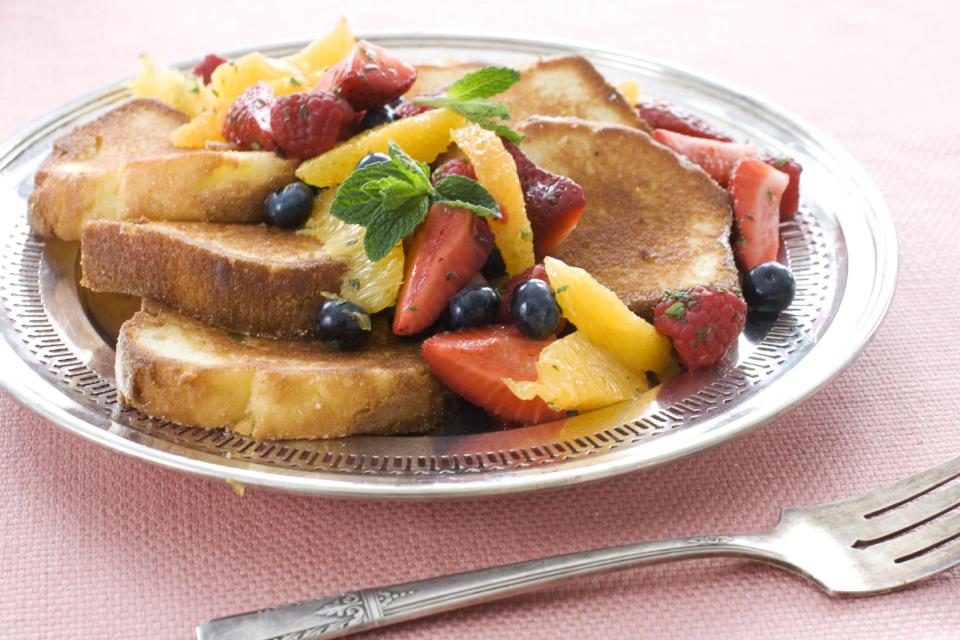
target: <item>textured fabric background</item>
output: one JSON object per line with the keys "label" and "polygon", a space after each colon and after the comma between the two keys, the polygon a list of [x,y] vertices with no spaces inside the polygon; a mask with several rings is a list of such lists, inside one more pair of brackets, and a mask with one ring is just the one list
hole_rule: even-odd
{"label": "textured fabric background", "polygon": [[[0,636],[12,638],[189,638],[196,623],[206,618],[324,594],[598,546],[679,535],[754,529],[773,524],[779,507],[855,495],[960,453],[955,365],[960,358],[955,319],[960,313],[957,193],[960,164],[959,4],[946,2],[632,2],[628,3],[536,2],[351,3],[166,0],[160,3],[1,0],[0,5],[0,137],[71,98],[133,73],[140,50],[166,62],[256,43],[311,37],[327,29],[337,14],[347,13],[357,31],[467,30],[580,40],[662,57],[741,85],[818,124],[851,150],[877,182],[895,216],[903,257],[898,294],[886,323],[864,355],[835,383],[789,415],[736,442],[652,471],[558,492],[482,501],[410,504],[332,501],[252,492],[239,499],[229,486],[187,477],[107,452],[62,432],[0,394]],[[960,636],[960,570],[900,594],[858,601],[833,601],[804,582],[770,568],[736,561],[702,561],[581,580],[556,590],[390,629],[375,637],[566,638],[955,638]]]}

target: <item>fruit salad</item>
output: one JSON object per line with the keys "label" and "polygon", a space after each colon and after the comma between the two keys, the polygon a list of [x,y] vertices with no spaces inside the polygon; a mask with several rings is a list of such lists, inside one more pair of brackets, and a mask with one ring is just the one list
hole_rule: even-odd
{"label": "fruit salad", "polygon": [[313,317],[313,337],[332,350],[355,350],[366,343],[380,313],[397,339],[421,341],[423,356],[435,376],[460,397],[505,423],[525,425],[551,421],[635,398],[681,369],[703,369],[723,362],[744,328],[748,312],[777,315],[790,305],[796,288],[792,273],[781,261],[779,225],[798,210],[801,166],[793,159],[768,157],[670,102],[645,97],[636,82],[621,83],[619,90],[650,130],[652,139],[702,169],[728,192],[734,232],[730,242],[740,273],[740,289],[703,282],[689,289],[664,291],[648,318],[635,314],[615,292],[584,269],[555,257],[592,208],[583,188],[569,177],[553,173],[530,160],[501,95],[522,78],[520,70],[488,65],[467,72],[441,90],[411,96],[418,68],[378,44],[356,39],[342,20],[333,31],[293,55],[275,59],[256,52],[232,60],[210,53],[189,74],[161,66],[144,56],[133,93],[158,99],[190,116],[170,137],[176,147],[272,152],[298,161],[297,180],[272,193],[263,204],[266,224],[323,241],[328,252],[346,265],[342,288],[328,293]]}

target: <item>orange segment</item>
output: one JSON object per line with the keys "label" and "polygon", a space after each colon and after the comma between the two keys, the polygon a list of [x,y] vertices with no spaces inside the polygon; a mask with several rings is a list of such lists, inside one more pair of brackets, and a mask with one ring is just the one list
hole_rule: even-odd
{"label": "orange segment", "polygon": [[527,400],[537,396],[543,399],[551,409],[584,411],[603,407],[638,396],[649,388],[644,376],[629,369],[615,356],[605,349],[596,345],[581,331],[577,331],[550,344],[542,350],[536,366],[538,376],[536,381],[503,380],[510,390],[521,399]]}
{"label": "orange segment", "polygon": [[341,298],[351,301],[370,313],[374,313],[396,304],[397,296],[404,276],[404,255],[402,243],[398,243],[386,257],[374,263],[367,258],[363,245],[365,227],[346,223],[332,216],[330,206],[335,196],[336,189],[327,189],[315,199],[311,216],[298,233],[322,239],[324,254],[344,264],[345,270],[339,294]]}
{"label": "orange segment", "polygon": [[513,157],[505,149],[499,137],[492,132],[472,123],[464,127],[453,131],[451,135],[455,143],[468,158],[476,171],[478,182],[487,189],[500,205],[504,217],[501,221],[490,220],[489,224],[494,234],[497,247],[501,253],[510,277],[519,274],[534,264],[533,236],[531,226],[526,214],[523,194]]}
{"label": "orange segment", "polygon": [[171,142],[176,146],[182,148],[204,148],[207,141],[220,142],[225,141],[222,135],[222,117],[218,110],[208,110],[199,114],[190,121],[174,130],[171,136]]}
{"label": "orange segment", "polygon": [[465,120],[458,113],[445,109],[434,109],[368,130],[338,145],[329,151],[302,163],[296,173],[297,177],[309,184],[319,187],[329,187],[342,183],[355,169],[358,162],[370,152],[387,152],[388,141],[392,140],[414,159],[423,162],[431,162],[450,145],[451,130],[464,124]]}
{"label": "orange segment", "polygon": [[657,333],[653,326],[633,313],[613,292],[602,285],[583,269],[570,266],[555,258],[547,257],[544,262],[548,277],[564,316],[594,343],[615,355],[634,372],[657,371],[665,370],[670,362],[671,344],[669,339]]}
{"label": "orange segment", "polygon": [[299,52],[284,59],[305,74],[309,75],[315,72],[324,70],[349,54],[356,42],[356,38],[351,31],[345,19],[341,17],[332,31],[312,42]]}

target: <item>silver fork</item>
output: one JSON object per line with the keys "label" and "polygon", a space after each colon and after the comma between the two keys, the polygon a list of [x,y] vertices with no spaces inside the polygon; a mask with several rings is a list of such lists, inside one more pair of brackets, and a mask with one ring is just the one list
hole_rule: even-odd
{"label": "silver fork", "polygon": [[831,596],[852,597],[879,594],[902,588],[952,568],[960,562],[960,483],[949,484],[960,477],[960,457],[892,485],[860,497],[815,506],[783,509],[778,525],[764,534],[699,536],[593,550],[348,593],[316,600],[215,619],[196,627],[197,640],[304,640],[333,638],[538,589],[571,577],[673,560],[722,556],[747,558],[779,566],[809,579]]}

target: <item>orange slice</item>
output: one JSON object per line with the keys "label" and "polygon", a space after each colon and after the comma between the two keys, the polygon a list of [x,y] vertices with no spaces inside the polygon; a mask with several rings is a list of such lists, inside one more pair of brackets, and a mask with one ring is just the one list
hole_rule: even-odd
{"label": "orange slice", "polygon": [[536,367],[538,376],[536,381],[525,381],[505,379],[505,383],[515,395],[524,400],[540,397],[554,410],[575,410],[584,411],[603,407],[638,396],[649,388],[644,375],[633,371],[607,350],[594,344],[582,331],[577,331],[550,344],[541,351]]}
{"label": "orange slice", "polygon": [[514,276],[534,265],[533,233],[526,213],[523,194],[513,157],[506,150],[496,134],[473,123],[453,131],[451,136],[461,151],[468,157],[476,172],[478,182],[487,189],[499,204],[503,214],[502,220],[489,220],[497,247],[501,253],[509,275]]}
{"label": "orange slice", "polygon": [[598,282],[585,270],[570,266],[555,258],[547,257],[544,261],[550,284],[556,293],[557,301],[565,317],[573,323],[590,341],[612,353],[625,365],[635,372],[662,371],[670,364],[671,344],[669,339],[659,334],[652,325],[636,315],[611,291]]}
{"label": "orange slice", "polygon": [[347,140],[325,153],[302,163],[296,173],[297,177],[309,184],[319,187],[330,187],[342,183],[355,169],[358,162],[367,154],[377,152],[385,153],[388,149],[388,142],[392,140],[414,159],[423,162],[431,162],[450,145],[451,130],[463,125],[465,121],[458,113],[445,109],[433,109],[414,116],[376,127]]}

